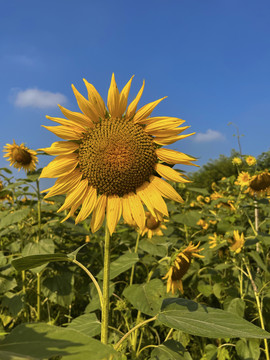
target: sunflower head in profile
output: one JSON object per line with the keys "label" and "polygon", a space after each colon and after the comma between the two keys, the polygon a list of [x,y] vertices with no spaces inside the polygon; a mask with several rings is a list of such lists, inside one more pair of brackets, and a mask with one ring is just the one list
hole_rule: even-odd
{"label": "sunflower head in profile", "polygon": [[36,167],[36,165],[38,161],[37,157],[37,153],[33,150],[32,150],[27,147],[22,143],[21,145],[17,145],[13,139],[13,144],[6,144],[3,151],[8,153],[4,155],[10,163],[10,166],[14,166],[14,168],[16,168],[20,171],[22,167],[25,171],[34,171]]}
{"label": "sunflower head in profile", "polygon": [[242,232],[240,236],[238,230],[234,230],[233,235],[233,240],[231,240],[228,242],[232,245],[230,245],[230,250],[236,253],[236,254],[240,253],[243,247],[245,242],[244,235]]}
{"label": "sunflower head in profile", "polygon": [[145,227],[141,234],[142,236],[146,234],[147,233],[148,238],[151,239],[153,235],[162,236],[164,235],[162,231],[163,230],[168,228],[163,223],[169,220],[163,219],[163,217],[161,215],[157,214],[157,217],[154,217],[151,213],[147,211],[145,214],[146,216]]}
{"label": "sunflower head in profile", "polygon": [[267,169],[258,174],[253,176],[250,181],[249,184],[247,191],[249,193],[253,196],[259,196],[259,197],[270,194],[270,174]]}
{"label": "sunflower head in profile", "polygon": [[190,266],[192,258],[195,257],[199,258],[203,258],[205,256],[197,254],[204,249],[198,249],[200,242],[195,247],[191,241],[188,246],[177,254],[174,259],[170,268],[166,275],[162,278],[167,280],[167,292],[172,292],[173,295],[177,289],[184,293],[183,289],[182,278],[187,272]]}
{"label": "sunflower head in profile", "polygon": [[250,155],[246,157],[245,160],[248,166],[252,166],[256,164],[257,161],[255,157]]}
{"label": "sunflower head in profile", "polygon": [[182,203],[183,199],[165,180],[184,182],[189,182],[169,165],[179,164],[192,165],[196,159],[183,153],[173,150],[161,148],[162,145],[167,145],[191,135],[180,135],[188,126],[180,127],[185,121],[174,117],[149,117],[153,110],[161,102],[163,98],[150,103],[137,110],[137,106],[144,89],[144,83],[134,100],[127,106],[132,77],[120,93],[117,87],[113,73],[108,93],[107,107],[99,94],[93,85],[84,80],[88,93],[88,100],[83,96],[72,86],[79,107],[82,112],[74,112],[60,106],[62,112],[66,118],[46,117],[61,125],[44,127],[66,141],[59,141],[52,144],[50,148],[40,149],[57,157],[42,170],[41,177],[58,178],[54,186],[50,188],[46,198],[60,194],[67,194],[65,201],[58,211],[70,209],[66,219],[74,214],[78,208],[75,223],[85,220],[92,212],[91,225],[92,232],[97,231],[101,226],[106,215],[108,229],[112,235],[121,215],[129,225],[133,220],[142,231],[145,225],[145,206],[152,215],[158,219],[158,215],[168,216],[167,207],[163,198],[171,199]]}

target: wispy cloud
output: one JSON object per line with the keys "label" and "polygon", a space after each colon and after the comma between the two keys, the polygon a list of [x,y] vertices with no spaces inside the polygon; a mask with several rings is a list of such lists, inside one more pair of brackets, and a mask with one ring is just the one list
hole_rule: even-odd
{"label": "wispy cloud", "polygon": [[209,129],[204,133],[198,133],[194,136],[193,140],[196,142],[206,142],[219,141],[223,141],[225,140],[225,136],[221,133],[218,131],[210,129]]}
{"label": "wispy cloud", "polygon": [[52,93],[54,92],[40,90],[36,88],[29,88],[31,89],[21,90],[17,91],[14,98],[14,102],[15,106],[20,107],[29,107],[38,108],[42,109],[55,107],[59,103],[63,104],[67,102],[67,98],[63,94],[59,93]]}

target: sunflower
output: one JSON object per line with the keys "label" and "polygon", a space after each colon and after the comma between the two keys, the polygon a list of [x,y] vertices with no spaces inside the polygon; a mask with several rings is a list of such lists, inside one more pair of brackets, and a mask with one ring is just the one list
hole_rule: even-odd
{"label": "sunflower", "polygon": [[255,195],[260,196],[269,195],[270,193],[270,174],[267,169],[258,174],[253,176],[250,180],[249,185],[247,191],[249,193],[253,196]]}
{"label": "sunflower", "polygon": [[142,236],[147,233],[149,239],[150,238],[151,239],[153,235],[162,236],[164,235],[162,231],[162,229],[167,229],[167,227],[162,223],[168,221],[162,218],[164,217],[158,215],[158,218],[154,217],[150,212],[146,212],[146,216],[145,227],[141,234]]}
{"label": "sunflower", "polygon": [[242,248],[243,248],[245,241],[243,232],[240,236],[239,233],[239,231],[234,230],[233,235],[234,236],[234,240],[232,241],[233,240],[228,241],[232,243],[231,247],[230,245],[230,250],[236,253],[236,254],[240,253]]}
{"label": "sunflower", "polygon": [[162,279],[167,279],[167,292],[172,291],[172,294],[174,294],[176,289],[179,289],[183,294],[183,285],[181,280],[188,270],[190,266],[192,257],[203,258],[204,256],[197,253],[204,249],[198,249],[200,242],[195,247],[191,241],[188,246],[176,255],[172,265],[167,273]]}
{"label": "sunflower", "polygon": [[207,230],[209,226],[209,224],[203,219],[201,219],[195,224],[200,226],[203,228],[201,229]]}
{"label": "sunflower", "polygon": [[238,166],[242,164],[242,162],[241,158],[237,157],[234,157],[232,160],[232,164],[234,165],[238,165]]}
{"label": "sunflower", "polygon": [[240,185],[241,187],[248,186],[250,181],[250,176],[248,172],[244,172],[242,171],[238,176],[238,177],[235,183],[236,185]]}
{"label": "sunflower", "polygon": [[257,162],[255,157],[253,156],[247,156],[245,159],[245,160],[248,165],[248,166],[252,166],[256,164],[256,162]]}
{"label": "sunflower", "polygon": [[35,170],[36,166],[36,164],[38,161],[37,157],[37,153],[33,150],[32,150],[27,147],[22,143],[21,145],[17,145],[13,139],[13,144],[6,144],[3,151],[8,153],[4,155],[10,163],[10,167],[12,165],[20,171],[21,167],[22,168],[26,171],[31,171]]}
{"label": "sunflower", "polygon": [[180,182],[189,182],[170,166],[163,164],[179,164],[192,165],[196,159],[183,153],[173,150],[160,148],[163,145],[167,145],[191,135],[179,135],[190,126],[180,127],[185,121],[174,117],[149,117],[153,110],[164,98],[159,99],[144,106],[137,111],[137,106],[144,88],[144,82],[134,101],[127,107],[128,96],[133,76],[119,94],[113,73],[108,93],[107,110],[101,97],[93,85],[84,80],[88,93],[88,101],[72,86],[81,112],[73,112],[61,106],[59,106],[66,119],[46,116],[47,118],[61,125],[56,127],[48,126],[43,126],[66,141],[59,141],[52,144],[50,148],[41,149],[49,154],[58,156],[42,170],[41,177],[58,178],[54,186],[50,188],[46,198],[59,194],[67,194],[65,201],[58,211],[70,209],[69,213],[63,221],[74,214],[77,209],[81,206],[80,210],[76,217],[75,223],[82,221],[92,213],[91,224],[92,233],[96,231],[102,226],[106,213],[108,229],[112,235],[122,214],[127,224],[133,220],[142,231],[145,225],[145,206],[156,219],[158,215],[169,216],[163,197],[183,203],[183,200],[173,187],[163,179]]}
{"label": "sunflower", "polygon": [[218,238],[217,233],[216,235],[216,231],[213,236],[210,236],[208,237],[209,241],[209,246],[210,244],[209,248],[213,248],[217,246]]}

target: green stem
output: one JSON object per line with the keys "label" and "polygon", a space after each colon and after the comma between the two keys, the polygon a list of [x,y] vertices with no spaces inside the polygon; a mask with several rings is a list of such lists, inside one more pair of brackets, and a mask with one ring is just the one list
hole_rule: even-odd
{"label": "green stem", "polygon": [[103,297],[102,292],[98,283],[95,278],[92,274],[85,266],[75,259],[73,259],[72,262],[77,265],[86,272],[86,273],[90,278],[94,284],[97,290],[99,297],[101,307],[102,307],[103,301]]}
{"label": "green stem", "polygon": [[[136,243],[134,251],[135,255],[138,252],[138,248],[140,236],[140,235],[139,231],[137,235]],[[131,286],[133,282],[135,267],[135,263],[132,267],[131,272],[130,280],[130,284]]]}
{"label": "green stem", "polygon": [[140,327],[143,326],[148,323],[152,321],[156,320],[157,316],[157,315],[153,317],[149,319],[148,319],[137,325],[130,330],[119,340],[117,344],[116,343],[114,347],[115,349],[116,350],[117,350],[123,341],[134,331]]}
{"label": "green stem", "polygon": [[37,321],[40,321],[41,317],[41,274],[39,273],[37,273]]}
{"label": "green stem", "polygon": [[104,262],[103,283],[103,297],[102,310],[101,331],[101,341],[104,345],[108,343],[108,331],[109,309],[109,291],[110,269],[110,236],[109,231],[107,226],[106,224],[105,230],[105,234],[104,255]]}
{"label": "green stem", "polygon": [[37,179],[36,181],[37,189],[38,205],[37,203],[38,207],[37,206],[38,213],[38,235],[37,242],[39,242],[41,238],[41,199],[40,195],[39,180]]}
{"label": "green stem", "polygon": [[[265,329],[264,322],[262,312],[262,308],[260,302],[258,291],[257,287],[254,281],[250,270],[246,262],[245,263],[245,264],[252,286],[256,301],[258,311],[261,325],[261,327],[264,331]],[[269,360],[270,360],[270,357],[269,352],[267,339],[264,339],[265,351],[266,359]]]}

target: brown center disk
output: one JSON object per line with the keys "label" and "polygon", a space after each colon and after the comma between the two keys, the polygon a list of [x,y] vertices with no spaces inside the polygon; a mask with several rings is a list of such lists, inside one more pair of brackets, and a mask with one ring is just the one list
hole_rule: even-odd
{"label": "brown center disk", "polygon": [[18,163],[25,166],[30,164],[32,159],[31,156],[31,154],[27,151],[23,149],[19,148],[15,148],[13,151],[12,155],[14,160]]}
{"label": "brown center disk", "polygon": [[149,177],[154,173],[154,168],[157,161],[157,157],[155,151],[156,148],[151,137],[145,133],[141,126],[125,119],[106,119],[95,125],[95,127],[85,134],[80,145],[78,154],[79,166],[84,178],[88,178],[89,184],[97,188],[99,194],[114,195],[122,196],[131,192],[135,192],[144,182],[149,181]]}

